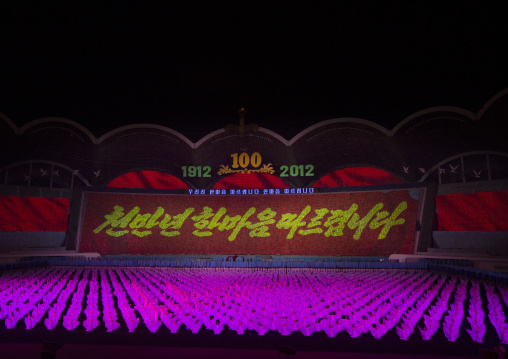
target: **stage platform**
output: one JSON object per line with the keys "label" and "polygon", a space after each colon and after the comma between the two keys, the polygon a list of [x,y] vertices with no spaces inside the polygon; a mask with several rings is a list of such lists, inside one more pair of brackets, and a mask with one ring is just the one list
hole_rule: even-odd
{"label": "stage platform", "polygon": [[62,249],[58,248],[58,249],[35,250],[21,251],[13,251],[4,253],[0,253],[0,264],[7,263],[12,263],[17,262],[24,258],[60,257],[67,257],[89,259],[94,258],[96,259],[101,257],[99,253],[81,253],[74,250],[70,250]]}
{"label": "stage platform", "polygon": [[402,254],[394,254],[389,257],[389,261],[395,261],[408,263],[413,262],[418,262],[423,259],[454,260],[466,260],[471,261],[475,269],[483,270],[495,272],[508,273],[508,257],[502,256],[492,256],[481,253],[449,253],[427,252],[418,252],[412,255]]}

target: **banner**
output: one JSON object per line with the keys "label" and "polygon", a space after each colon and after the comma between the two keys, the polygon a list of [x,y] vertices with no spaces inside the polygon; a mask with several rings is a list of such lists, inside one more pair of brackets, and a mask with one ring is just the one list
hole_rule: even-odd
{"label": "banner", "polygon": [[436,196],[436,209],[438,221],[438,231],[508,231],[508,191],[499,191],[497,192],[485,192],[443,195]]}
{"label": "banner", "polygon": [[46,231],[59,232],[67,232],[67,227],[69,204],[69,198],[63,198],[24,197],[15,196],[0,196],[0,231],[29,231],[42,232]]}
{"label": "banner", "polygon": [[303,255],[385,256],[395,253],[413,253],[418,200],[409,195],[419,190],[405,190],[328,193],[299,195],[182,195],[160,194],[88,193],[81,232],[80,251],[107,254],[248,254]]}

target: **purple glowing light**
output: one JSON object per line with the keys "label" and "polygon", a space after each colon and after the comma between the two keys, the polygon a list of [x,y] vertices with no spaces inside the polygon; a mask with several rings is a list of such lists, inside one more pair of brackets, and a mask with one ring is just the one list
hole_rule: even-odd
{"label": "purple glowing light", "polygon": [[[299,331],[306,336],[323,330],[330,338],[345,330],[353,338],[369,332],[374,337],[380,339],[393,327],[400,339],[407,340],[418,327],[423,340],[430,340],[441,325],[448,341],[456,341],[466,309],[470,329],[466,329],[473,341],[481,342],[486,330],[479,281],[471,281],[469,307],[464,308],[469,282],[434,273],[392,270],[331,271],[314,269],[266,270],[247,269],[117,268],[92,268],[56,267],[22,272],[17,275],[7,273],[0,277],[0,318],[10,330],[22,319],[27,329],[32,329],[40,320],[50,330],[60,323],[69,331],[81,325],[88,331],[94,330],[102,321],[109,333],[125,324],[130,332],[134,332],[141,321],[150,332],[157,332],[162,324],[175,334],[182,326],[196,333],[203,328],[218,334],[227,326],[239,334],[251,329],[262,335],[271,330],[286,335]],[[501,343],[508,344],[508,329],[501,299],[506,303],[508,299],[508,290],[483,283],[488,302],[488,318],[496,330]],[[83,311],[85,319],[80,323],[78,319]]]}

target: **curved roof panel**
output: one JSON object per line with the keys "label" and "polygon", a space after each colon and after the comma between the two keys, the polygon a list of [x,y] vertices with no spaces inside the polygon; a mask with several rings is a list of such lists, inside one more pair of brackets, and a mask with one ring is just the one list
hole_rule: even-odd
{"label": "curved roof panel", "polygon": [[[0,114],[0,122],[4,129],[0,145],[5,155],[0,162],[0,166],[4,167],[16,162],[39,160],[54,161],[79,170],[96,185],[102,185],[106,178],[114,178],[129,171],[140,170],[161,170],[181,177],[183,166],[210,167],[210,176],[185,179],[195,188],[204,188],[220,180],[219,167],[230,165],[233,157],[245,153],[250,156],[257,152],[262,159],[262,165],[271,165],[276,173],[281,173],[283,167],[313,165],[315,175],[329,173],[335,169],[356,166],[370,166],[385,169],[402,178],[422,173],[454,154],[481,150],[505,153],[508,149],[503,126],[508,120],[508,88],[491,98],[477,114],[460,108],[447,106],[424,109],[407,117],[391,130],[365,119],[353,118],[336,118],[320,122],[308,127],[289,140],[267,128],[241,133],[222,128],[210,133],[194,143],[182,134],[170,128],[154,124],[136,124],[119,127],[97,138],[85,127],[71,120],[54,117],[37,119],[18,128],[7,116]],[[294,178],[287,181],[299,186],[310,183],[314,178]]]}

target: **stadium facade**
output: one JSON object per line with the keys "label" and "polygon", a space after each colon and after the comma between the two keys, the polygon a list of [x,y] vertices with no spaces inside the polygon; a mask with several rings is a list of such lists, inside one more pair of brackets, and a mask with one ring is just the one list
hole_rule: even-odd
{"label": "stadium facade", "polygon": [[[320,122],[307,128],[289,140],[268,129],[250,125],[232,125],[208,134],[196,143],[192,142],[182,134],[164,126],[145,124],[123,126],[96,138],[86,127],[68,119],[56,118],[37,119],[19,128],[3,114],[0,120],[0,145],[3,154],[0,165],[0,195],[15,202],[3,209],[5,218],[18,210],[23,212],[23,204],[12,198],[60,198],[64,200],[60,223],[52,227],[12,228],[12,221],[5,221],[0,231],[3,252],[46,247],[75,249],[79,202],[82,189],[112,187],[147,189],[184,189],[204,192],[214,189],[320,188],[419,183],[428,187],[428,207],[433,211],[425,214],[418,229],[425,233],[416,251],[424,251],[465,247],[485,254],[508,255],[508,248],[503,239],[507,230],[508,146],[503,129],[508,117],[508,89],[495,95],[476,113],[454,107],[435,107],[419,111],[401,121],[391,131],[365,119],[339,118]],[[60,232],[58,239],[47,240],[47,232]],[[459,220],[453,213],[458,211],[465,215]],[[19,241],[19,233],[24,233],[24,241]],[[469,233],[464,241],[463,231]]]}

